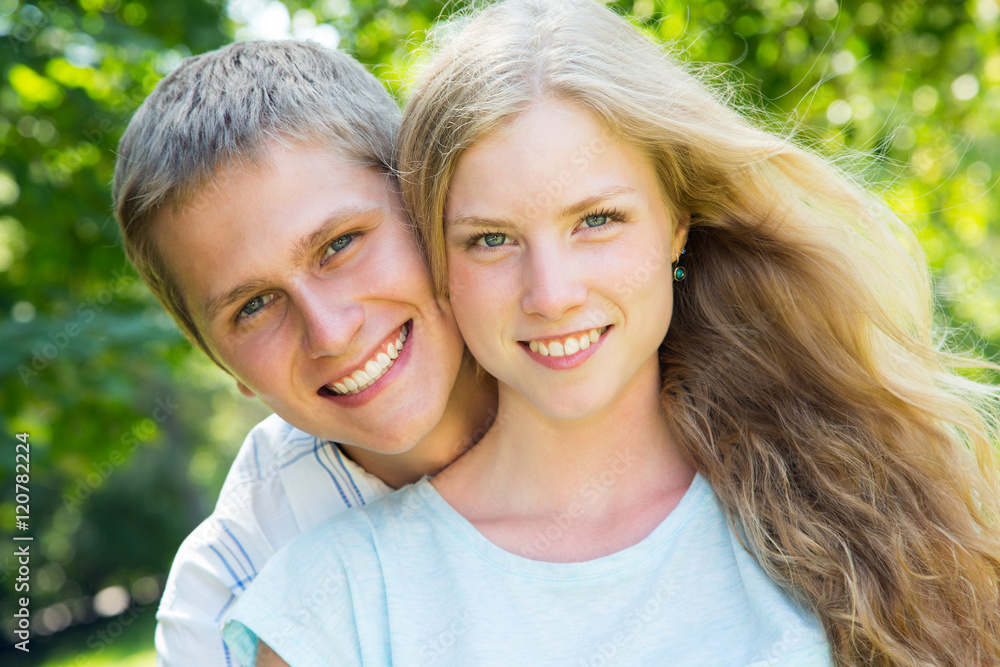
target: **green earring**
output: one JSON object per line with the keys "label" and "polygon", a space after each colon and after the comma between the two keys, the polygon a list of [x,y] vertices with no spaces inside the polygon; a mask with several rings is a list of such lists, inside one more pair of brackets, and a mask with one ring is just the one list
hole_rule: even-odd
{"label": "green earring", "polygon": [[[677,265],[673,272],[673,278],[675,282],[680,282],[684,280],[687,276],[687,272],[685,268]],[[684,255],[687,252],[683,247],[674,263],[676,264],[680,260],[680,256]]]}

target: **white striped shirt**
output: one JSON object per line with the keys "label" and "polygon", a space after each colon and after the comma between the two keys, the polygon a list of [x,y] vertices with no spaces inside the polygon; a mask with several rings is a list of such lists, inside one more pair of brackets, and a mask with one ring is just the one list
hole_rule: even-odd
{"label": "white striped shirt", "polygon": [[237,664],[223,644],[220,624],[226,612],[271,557],[292,538],[346,509],[365,505],[392,492],[386,484],[347,458],[333,442],[321,440],[291,426],[273,414],[250,431],[230,470],[213,513],[182,544],[173,563],[157,613],[156,645],[159,666],[170,667],[228,666]]}

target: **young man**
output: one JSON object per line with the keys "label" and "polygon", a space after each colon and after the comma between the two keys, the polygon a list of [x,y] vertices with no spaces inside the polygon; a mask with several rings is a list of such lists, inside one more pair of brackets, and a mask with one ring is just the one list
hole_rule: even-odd
{"label": "young man", "polygon": [[235,379],[243,394],[260,397],[275,413],[251,431],[229,474],[214,513],[183,544],[172,567],[159,611],[156,642],[161,665],[231,665],[217,623],[269,558],[290,539],[339,511],[371,502],[398,487],[444,467],[487,430],[495,399],[462,362],[464,345],[447,305],[435,300],[426,263],[402,209],[393,174],[393,146],[399,119],[398,107],[377,80],[349,56],[310,44],[287,41],[237,44],[187,60],[161,82],[133,118],[120,144],[113,194],[127,253],[135,268],[187,336]]}

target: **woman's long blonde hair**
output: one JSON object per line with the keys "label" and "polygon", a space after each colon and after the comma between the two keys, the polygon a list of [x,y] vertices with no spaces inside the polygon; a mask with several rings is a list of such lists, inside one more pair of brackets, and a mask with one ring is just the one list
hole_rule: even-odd
{"label": "woman's long blonde hair", "polygon": [[400,162],[405,201],[416,219],[440,292],[447,293],[442,216],[449,182],[462,151],[508,124],[519,113],[546,97],[574,102],[648,155],[674,212],[690,212],[691,226],[684,263],[690,277],[676,287],[673,320],[662,346],[663,402],[672,427],[694,465],[708,479],[752,553],[768,574],[819,615],[839,665],[1000,665],[1000,520],[997,387],[963,378],[956,370],[988,366],[944,351],[935,329],[928,267],[911,233],[886,206],[829,161],[749,122],[674,58],[615,13],[590,0],[506,0],[476,13],[439,48],[412,93],[400,137]]}

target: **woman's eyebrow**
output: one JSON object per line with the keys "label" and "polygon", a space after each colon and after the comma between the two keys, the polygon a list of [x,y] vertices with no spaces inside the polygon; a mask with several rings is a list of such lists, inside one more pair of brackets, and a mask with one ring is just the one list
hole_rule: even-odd
{"label": "woman's eyebrow", "polygon": [[597,206],[603,202],[609,199],[628,194],[632,194],[636,192],[634,188],[626,186],[612,186],[600,191],[596,194],[592,196],[569,205],[563,208],[560,213],[561,218],[575,217]]}
{"label": "woman's eyebrow", "polygon": [[[627,186],[611,186],[600,191],[594,195],[564,207],[560,212],[560,218],[575,217],[595,207],[609,199],[636,192],[635,188]],[[516,223],[504,218],[491,218],[474,215],[460,215],[445,221],[447,227],[462,226],[481,228],[502,229],[516,227]]]}
{"label": "woman's eyebrow", "polygon": [[465,226],[477,228],[508,228],[515,227],[515,224],[509,220],[502,218],[490,218],[473,215],[460,215],[445,221],[445,227]]}

